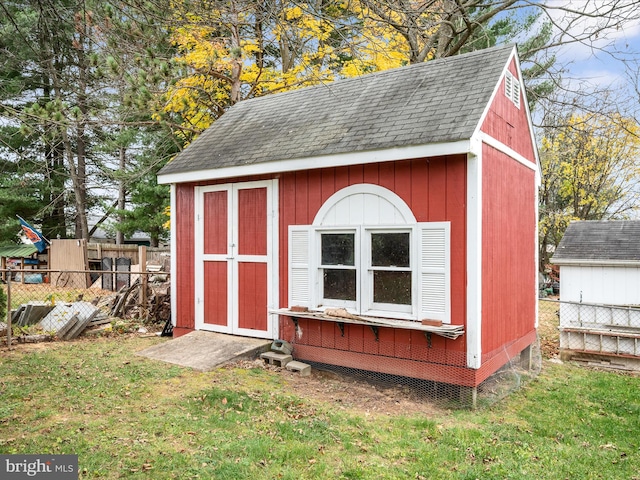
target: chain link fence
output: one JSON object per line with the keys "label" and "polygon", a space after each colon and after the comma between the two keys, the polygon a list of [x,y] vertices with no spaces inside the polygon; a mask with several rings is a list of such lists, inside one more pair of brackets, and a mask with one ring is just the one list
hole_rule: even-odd
{"label": "chain link fence", "polygon": [[564,359],[587,360],[594,364],[629,369],[640,369],[640,305],[609,305],[544,299],[540,301],[540,315],[555,315],[558,326],[558,340],[560,357]]}
{"label": "chain link fence", "polygon": [[109,334],[115,330],[119,333],[130,331],[155,331],[163,329],[170,317],[170,289],[169,274],[163,272],[97,271],[15,270],[0,270],[0,318],[5,319],[0,324],[0,334],[6,337],[7,344],[18,342],[33,342],[57,339],[70,340],[82,334]]}
{"label": "chain link fence", "polygon": [[[129,332],[170,333],[170,274],[163,272],[16,270],[0,270],[0,320],[0,343],[73,339],[81,335],[104,335]],[[609,366],[627,369],[640,369],[640,306],[618,306],[559,301],[545,298],[539,300],[539,317],[538,340],[522,359],[520,355],[508,360],[506,365],[479,386],[474,404],[483,405],[491,404],[503,398],[540,372],[543,358],[584,359],[601,366],[603,361]],[[372,383],[380,388],[401,389],[411,395],[452,406],[468,404],[468,391],[459,386],[327,365],[317,364],[316,368],[328,370]],[[432,349],[429,354],[433,356],[439,353]],[[442,352],[443,358],[450,353]]]}

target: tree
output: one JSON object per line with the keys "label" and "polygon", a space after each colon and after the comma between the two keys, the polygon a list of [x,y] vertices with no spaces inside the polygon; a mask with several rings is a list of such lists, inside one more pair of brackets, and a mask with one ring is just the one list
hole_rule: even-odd
{"label": "tree", "polygon": [[556,116],[553,128],[546,128],[540,142],[540,152],[542,171],[542,186],[540,190],[540,221],[539,225],[540,267],[542,272],[549,262],[550,248],[558,245],[570,220],[599,220],[628,218],[640,209],[640,146],[639,127],[633,119],[621,117],[617,114],[604,112],[598,115],[572,110],[565,114]]}
{"label": "tree", "polygon": [[174,3],[171,37],[178,51],[174,60],[181,68],[182,75],[165,91],[163,112],[157,114],[157,118],[175,115],[182,119],[181,134],[187,143],[219,117],[232,105],[244,99],[334,80],[347,56],[344,50],[351,40],[347,35],[353,29],[348,26],[352,14],[342,2],[333,1],[304,3],[267,0],[259,2],[249,0],[192,2],[186,0]]}
{"label": "tree", "polygon": [[39,11],[27,2],[11,2],[1,4],[0,27],[0,112],[3,121],[0,130],[0,153],[2,166],[0,180],[0,211],[2,222],[0,229],[0,242],[15,242],[20,228],[15,215],[19,214],[43,225],[46,235],[53,236],[60,232],[65,233],[64,220],[47,221],[60,212],[64,189],[60,185],[60,177],[55,175],[63,155],[58,155],[50,126],[42,123],[36,126],[31,118],[24,111],[35,101],[44,105],[50,93],[49,83],[38,67],[47,55],[41,46],[45,37],[43,33],[44,25]]}
{"label": "tree", "polygon": [[136,183],[131,194],[131,201],[135,208],[127,210],[121,212],[124,220],[117,226],[118,230],[128,235],[132,235],[137,231],[147,232],[150,236],[151,241],[150,246],[157,247],[161,241],[167,240],[169,231],[164,226],[168,220],[167,209],[169,205],[168,192],[168,187],[162,185],[158,185],[154,177],[147,176],[141,181]]}
{"label": "tree", "polygon": [[[163,186],[149,189],[149,184],[154,184],[157,171],[178,151],[182,144],[172,133],[171,119],[156,114],[163,111],[158,105],[158,99],[176,75],[175,65],[170,58],[176,53],[166,33],[169,2],[159,1],[153,4],[134,2],[105,4],[101,11],[100,42],[103,46],[97,60],[111,86],[103,101],[109,105],[103,123],[108,126],[101,147],[107,158],[101,171],[106,181],[117,185],[117,202],[105,202],[105,224],[115,233],[116,243],[124,243],[124,237],[138,231],[148,232],[155,243],[166,237],[165,219],[155,213],[163,211],[168,202],[168,188]],[[147,197],[139,192],[148,192]]]}
{"label": "tree", "polygon": [[[166,81],[170,73],[157,80],[155,73],[161,70],[153,60],[171,48],[159,28],[153,27],[158,18],[167,18],[158,8],[168,8],[168,2],[157,1],[152,6],[148,2],[106,3],[89,0],[65,0],[58,3],[23,0],[4,4],[0,7],[5,15],[0,15],[0,46],[4,54],[0,66],[0,98],[3,127],[0,131],[0,153],[4,154],[5,167],[0,175],[0,196],[15,197],[3,205],[11,219],[16,212],[42,224],[44,235],[66,237],[69,230],[77,237],[89,238],[88,213],[101,204],[111,204],[106,199],[116,187],[119,191],[119,206],[124,210],[131,185],[141,179],[141,170],[152,176],[159,167],[150,165],[134,173],[128,167],[128,159],[139,155],[141,146],[158,150],[157,146],[171,136],[161,123],[152,119],[153,96],[149,90],[151,81]],[[162,165],[169,157],[154,159],[155,164]],[[6,229],[12,230],[14,222],[9,221]],[[153,131],[157,142],[150,140]],[[153,75],[144,73],[154,68]]]}
{"label": "tree", "polygon": [[[93,27],[91,2],[67,0],[56,3],[25,0],[3,4],[2,41],[10,47],[10,61],[3,65],[4,75],[13,73],[11,87],[2,92],[3,114],[20,127],[20,132],[32,140],[27,149],[13,150],[13,162],[25,164],[31,162],[31,171],[48,184],[48,202],[38,215],[42,220],[43,228],[47,235],[66,234],[65,211],[70,204],[77,238],[87,238],[88,233],[86,213],[91,201],[87,190],[88,162],[95,133],[90,125],[91,112],[94,107],[94,94],[98,86],[89,57],[96,48],[90,37]],[[17,49],[13,38],[23,45]]]}
{"label": "tree", "polygon": [[545,55],[544,48],[552,38],[551,22],[540,22],[541,11],[531,8],[521,13],[512,9],[525,3],[515,0],[503,0],[492,2],[442,0],[421,2],[406,0],[340,2],[333,0],[306,3],[282,1],[193,2],[186,0],[174,3],[173,26],[168,29],[179,53],[174,59],[182,68],[181,76],[164,94],[164,109],[157,117],[176,115],[182,118],[180,133],[187,143],[219,117],[234,103],[247,98],[453,55],[521,39],[521,57],[531,65],[524,73],[532,89],[531,101],[551,90],[553,85],[545,76],[555,61],[554,55]]}

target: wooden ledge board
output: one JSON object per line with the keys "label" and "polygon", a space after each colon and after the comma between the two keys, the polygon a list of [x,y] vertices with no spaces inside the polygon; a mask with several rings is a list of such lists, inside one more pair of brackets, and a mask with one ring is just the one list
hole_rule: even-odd
{"label": "wooden ledge board", "polygon": [[387,318],[369,317],[358,316],[354,318],[334,316],[327,315],[321,312],[314,312],[310,311],[302,312],[292,311],[288,309],[278,309],[276,310],[271,310],[270,313],[289,317],[302,318],[353,324],[414,330],[437,334],[449,339],[455,339],[464,334],[464,327],[460,325],[453,325],[445,324],[438,326],[423,325],[419,321],[403,320]]}

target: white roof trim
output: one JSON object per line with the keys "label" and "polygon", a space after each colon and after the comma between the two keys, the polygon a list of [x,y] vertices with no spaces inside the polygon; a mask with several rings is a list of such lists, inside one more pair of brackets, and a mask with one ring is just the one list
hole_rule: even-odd
{"label": "white roof trim", "polygon": [[523,103],[525,111],[533,149],[538,178],[541,178],[541,168],[540,163],[531,115],[529,108],[521,70],[520,63],[517,53],[517,48],[514,46],[513,50],[505,65],[502,73],[486,106],[484,111],[481,116],[473,134],[474,137],[481,133],[481,128],[492,105],[495,99],[496,95],[500,93],[501,89],[502,79],[506,76],[509,66],[514,59],[518,74],[517,79],[523,87],[520,90],[522,97],[521,107]]}
{"label": "white roof trim", "polygon": [[205,170],[159,175],[158,184],[168,184],[203,181],[253,175],[260,175],[332,167],[349,166],[370,163],[374,163],[457,154],[466,154],[471,152],[471,140],[462,140],[460,141],[394,148],[381,150],[346,153],[258,163],[249,165],[225,167]]}
{"label": "white roof trim", "polygon": [[524,80],[522,74],[521,65],[517,54],[517,50],[514,46],[514,56],[517,58],[515,63],[519,80],[522,86],[521,90],[522,102],[524,106],[531,139],[536,165],[538,170],[538,174],[541,178],[542,174],[541,164],[539,157],[532,119],[531,113],[529,107]]}
{"label": "white roof trim", "polygon": [[560,266],[566,265],[569,266],[607,266],[630,267],[640,267],[640,260],[621,260],[599,259],[563,259],[553,260],[552,258],[551,263]]}

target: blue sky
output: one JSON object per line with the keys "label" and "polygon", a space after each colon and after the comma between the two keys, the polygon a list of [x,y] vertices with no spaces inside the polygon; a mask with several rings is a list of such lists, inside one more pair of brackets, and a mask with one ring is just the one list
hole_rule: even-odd
{"label": "blue sky", "polygon": [[[565,78],[572,83],[586,82],[593,87],[613,87],[620,91],[629,87],[629,68],[636,71],[640,68],[640,2],[636,0],[622,0],[627,8],[623,16],[627,19],[616,28],[601,32],[591,45],[576,43],[559,48],[557,57],[558,64],[566,68]],[[552,7],[563,5],[576,10],[595,11],[606,8],[612,0],[548,0],[544,3]],[[603,24],[605,19],[596,17],[589,18],[584,17],[573,24],[571,32],[580,35],[587,31],[593,31]],[[557,23],[566,25],[576,18],[559,10],[551,10],[551,14]]]}
{"label": "blue sky", "polygon": [[615,85],[627,82],[628,78],[626,74],[628,67],[637,68],[640,58],[640,24],[635,28],[630,28],[620,32],[613,32],[609,39],[596,42],[595,49],[585,45],[578,44],[568,47],[564,47],[559,50],[558,60],[566,65],[572,78],[587,81],[595,85],[604,86]]}

